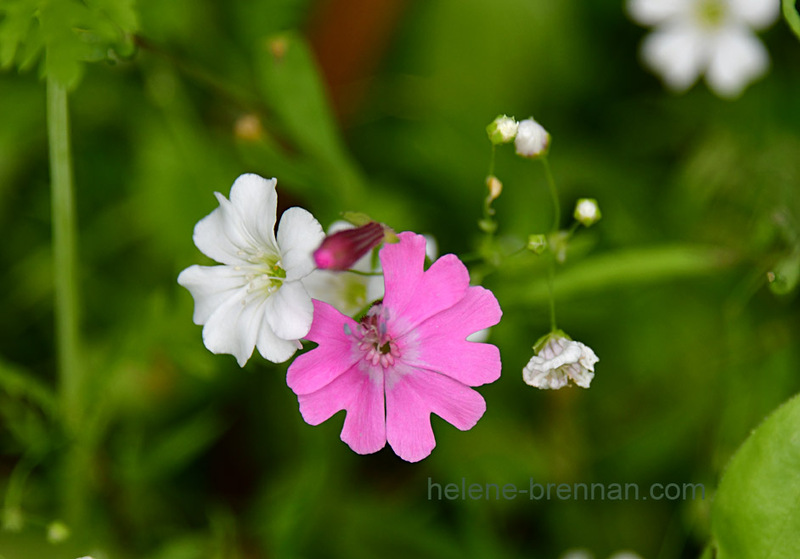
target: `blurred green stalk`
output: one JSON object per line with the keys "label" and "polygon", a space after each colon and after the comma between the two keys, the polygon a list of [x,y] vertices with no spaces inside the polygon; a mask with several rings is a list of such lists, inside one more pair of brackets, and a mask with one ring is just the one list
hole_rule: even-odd
{"label": "blurred green stalk", "polygon": [[68,522],[77,522],[82,514],[86,486],[85,451],[80,443],[82,369],[79,362],[79,314],[76,273],[76,225],[70,147],[67,91],[64,86],[51,77],[47,78],[47,116],[51,180],[51,206],[54,262],[55,324],[60,406],[66,432],[70,442],[67,453],[65,474],[62,481],[64,489],[64,513]]}
{"label": "blurred green stalk", "polygon": [[[560,205],[557,188],[546,154],[541,157],[541,158],[554,208],[554,217],[553,226],[551,232],[551,242],[552,244],[553,235],[557,234],[560,228]],[[549,304],[550,322],[551,332],[555,332],[557,329],[554,286],[555,279],[556,257],[555,251],[551,250],[551,256],[548,268],[548,284]]]}

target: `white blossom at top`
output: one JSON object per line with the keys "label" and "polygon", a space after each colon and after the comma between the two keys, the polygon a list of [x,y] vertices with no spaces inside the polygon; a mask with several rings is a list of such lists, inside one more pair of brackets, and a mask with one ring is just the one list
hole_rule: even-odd
{"label": "white blossom at top", "polygon": [[550,140],[550,135],[538,122],[531,118],[520,121],[515,140],[515,145],[516,153],[524,157],[535,158],[545,154],[549,146]]}
{"label": "white blossom at top", "polygon": [[203,343],[213,353],[233,354],[240,366],[244,366],[256,346],[264,358],[273,362],[283,362],[290,358],[301,345],[298,340],[309,332],[313,315],[313,305],[302,281],[314,268],[312,253],[324,237],[321,226],[307,210],[295,207],[284,211],[275,236],[277,196],[275,179],[267,180],[255,174],[244,174],[237,178],[232,187],[229,200],[215,192],[220,206],[195,225],[193,240],[201,252],[222,264],[218,266],[191,266],[179,274],[178,283],[190,291],[195,301],[194,322],[203,326]]}
{"label": "white blossom at top", "polygon": [[570,380],[580,387],[588,388],[594,376],[594,366],[599,360],[592,349],[580,342],[573,341],[559,335],[551,335],[538,353],[532,357],[523,370],[523,378],[526,383],[539,389],[559,389],[567,385]]}
{"label": "white blossom at top", "polygon": [[780,0],[628,0],[628,10],[632,18],[642,25],[656,25],[656,30],[647,37],[642,45],[642,56],[646,65],[659,74],[670,89],[681,92],[692,86],[703,72],[710,88],[719,96],[729,98],[737,97],[749,83],[765,74],[769,66],[769,57],[765,47],[751,31],[765,28],[775,22],[780,10]]}

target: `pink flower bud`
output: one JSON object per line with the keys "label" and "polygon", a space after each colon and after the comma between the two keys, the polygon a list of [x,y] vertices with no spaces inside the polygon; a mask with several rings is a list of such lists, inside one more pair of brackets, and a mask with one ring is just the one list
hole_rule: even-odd
{"label": "pink flower bud", "polygon": [[347,270],[369,251],[384,240],[384,226],[377,222],[371,222],[356,228],[343,230],[327,236],[313,255],[317,268],[322,269],[340,271]]}

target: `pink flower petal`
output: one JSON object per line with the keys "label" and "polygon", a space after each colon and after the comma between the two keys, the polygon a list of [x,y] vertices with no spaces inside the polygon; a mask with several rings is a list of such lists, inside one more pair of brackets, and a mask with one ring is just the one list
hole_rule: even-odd
{"label": "pink flower petal", "polygon": [[321,345],[316,348],[296,358],[289,368],[287,375],[287,384],[297,394],[308,394],[321,389],[353,366],[358,360],[363,359],[363,353],[358,351],[354,337],[346,334],[345,325],[353,332],[358,328],[357,323],[328,304],[314,299],[314,320],[306,338]]}
{"label": "pink flower petal", "polygon": [[419,323],[441,311],[450,307],[463,298],[469,285],[469,274],[462,262],[454,255],[448,254],[438,259],[428,270],[423,272],[426,242],[424,236],[407,232],[399,234],[400,243],[385,245],[380,254],[384,274],[386,295],[383,304],[389,312],[389,317],[394,323],[393,335],[399,336],[415,327]]}
{"label": "pink flower petal", "polygon": [[386,430],[384,406],[384,390],[383,375],[371,376],[359,366],[354,366],[321,389],[309,394],[302,394],[298,396],[300,411],[305,421],[311,425],[317,425],[325,421],[341,410],[347,410],[341,437],[357,454],[368,454],[380,450],[386,444]]}
{"label": "pink flower petal", "polygon": [[497,380],[501,372],[501,363],[499,351],[495,345],[465,341],[466,337],[475,332],[498,323],[502,312],[496,299],[491,292],[481,287],[470,287],[465,297],[455,305],[426,320],[414,330],[413,336],[420,341],[416,343],[416,350],[404,353],[404,363],[442,373],[470,386],[476,386]]}
{"label": "pink flower petal", "polygon": [[398,456],[410,462],[416,462],[428,456],[436,444],[430,421],[430,413],[434,413],[461,430],[471,429],[482,416],[486,408],[485,401],[479,393],[452,378],[426,370],[409,368],[405,371],[401,368],[396,368],[386,380],[386,435],[389,443]]}

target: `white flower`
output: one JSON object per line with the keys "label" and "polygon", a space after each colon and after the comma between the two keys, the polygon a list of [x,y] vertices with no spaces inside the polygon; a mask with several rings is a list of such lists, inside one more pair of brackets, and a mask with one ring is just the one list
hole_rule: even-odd
{"label": "white flower", "polygon": [[491,142],[496,145],[510,142],[514,139],[518,131],[518,124],[513,117],[509,117],[505,115],[500,115],[494,119],[494,121],[487,126],[487,133]]}
{"label": "white flower", "polygon": [[212,353],[227,353],[235,356],[240,366],[244,366],[256,346],[264,358],[273,362],[283,362],[290,358],[301,345],[298,340],[309,332],[313,315],[313,304],[301,281],[314,267],[312,252],[324,238],[321,226],[307,210],[295,207],[284,211],[275,237],[277,196],[275,179],[267,180],[255,174],[244,174],[237,178],[231,189],[230,200],[215,192],[220,206],[195,225],[193,240],[202,252],[223,265],[217,266],[191,266],[179,274],[178,283],[190,291],[195,301],[194,322],[203,326],[203,342]]}
{"label": "white flower", "polygon": [[533,119],[529,118],[520,122],[518,128],[515,143],[516,153],[522,156],[530,158],[536,158],[546,153],[550,142],[550,135],[540,124]]}
{"label": "white flower", "polygon": [[567,385],[570,379],[579,387],[588,388],[594,375],[594,366],[599,360],[591,348],[579,342],[573,341],[557,332],[546,337],[540,349],[530,360],[523,370],[523,378],[526,383],[539,389],[559,389]]}
{"label": "white flower", "polygon": [[688,90],[703,72],[710,88],[719,96],[731,98],[738,96],[748,83],[762,76],[768,70],[769,58],[767,51],[750,29],[764,29],[774,22],[779,14],[779,0],[628,0],[628,10],[632,18],[643,25],[656,25],[657,29],[646,38],[642,46],[642,55],[645,63],[662,77],[668,87],[679,92]]}
{"label": "white flower", "polygon": [[583,225],[588,227],[597,222],[601,217],[601,213],[597,201],[593,199],[585,198],[577,200],[574,212],[575,219]]}

